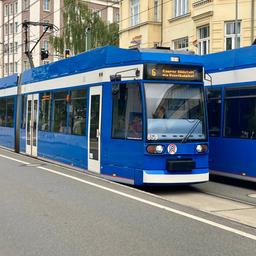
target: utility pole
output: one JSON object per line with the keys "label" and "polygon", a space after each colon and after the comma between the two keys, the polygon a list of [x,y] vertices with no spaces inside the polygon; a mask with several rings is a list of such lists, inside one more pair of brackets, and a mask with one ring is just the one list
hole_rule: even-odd
{"label": "utility pole", "polygon": [[238,0],[236,0],[235,5],[235,49],[238,48]]}
{"label": "utility pole", "polygon": [[87,50],[91,49],[91,29],[92,28],[88,27],[85,29],[85,51],[89,51]]}
{"label": "utility pole", "polygon": [[[27,55],[30,65],[31,68],[35,67],[34,66],[32,54],[33,51],[45,34],[48,30],[48,29],[52,30],[55,28],[57,31],[57,27],[54,25],[50,23],[44,22],[36,22],[26,21],[22,23],[23,29],[24,27],[25,37],[25,54]],[[45,27],[45,29],[44,31],[31,50],[30,50],[28,38],[28,34],[29,26],[32,26],[30,25],[35,26],[41,26]]]}
{"label": "utility pole", "polygon": [[253,43],[255,39],[254,38],[255,34],[254,33],[254,28],[255,30],[254,26],[255,22],[254,24],[255,14],[255,0],[251,0],[251,43]]}

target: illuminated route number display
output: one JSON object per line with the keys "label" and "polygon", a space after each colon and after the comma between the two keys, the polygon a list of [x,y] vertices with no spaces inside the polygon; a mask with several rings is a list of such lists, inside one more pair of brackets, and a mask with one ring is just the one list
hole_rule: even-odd
{"label": "illuminated route number display", "polygon": [[198,82],[202,82],[203,80],[203,72],[202,67],[198,66],[187,66],[179,65],[159,64],[145,64],[144,67],[144,79],[147,80],[160,80],[183,81]]}

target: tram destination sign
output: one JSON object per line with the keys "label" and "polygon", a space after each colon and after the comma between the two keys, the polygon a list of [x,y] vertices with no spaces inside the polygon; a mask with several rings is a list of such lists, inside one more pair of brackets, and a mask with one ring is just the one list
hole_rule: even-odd
{"label": "tram destination sign", "polygon": [[198,66],[188,66],[180,65],[158,64],[145,64],[144,67],[144,79],[147,80],[165,80],[180,81],[201,82],[203,79],[203,71],[202,67]]}

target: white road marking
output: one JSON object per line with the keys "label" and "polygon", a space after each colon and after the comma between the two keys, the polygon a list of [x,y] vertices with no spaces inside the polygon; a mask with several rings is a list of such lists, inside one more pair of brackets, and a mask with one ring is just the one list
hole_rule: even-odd
{"label": "white road marking", "polygon": [[[162,209],[176,214],[182,216],[195,220],[202,223],[207,224],[220,229],[236,234],[243,237],[251,239],[256,241],[256,236],[237,229],[226,226],[213,221],[208,220],[201,217],[196,216],[179,210],[156,203],[134,196],[125,193],[117,190],[106,187],[103,186],[95,183],[84,180],[80,178],[53,170],[45,167],[39,166],[35,168],[39,169],[58,175],[89,185],[109,192],[128,198],[142,203]],[[0,154],[0,158],[1,157],[14,161],[25,164],[29,164],[30,163],[20,160]]]}

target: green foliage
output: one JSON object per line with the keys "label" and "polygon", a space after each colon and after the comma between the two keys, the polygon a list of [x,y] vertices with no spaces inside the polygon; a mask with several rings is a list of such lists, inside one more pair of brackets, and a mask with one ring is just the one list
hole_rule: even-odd
{"label": "green foliage", "polygon": [[85,32],[87,28],[90,28],[90,48],[95,48],[100,46],[109,45],[118,45],[118,24],[116,23],[108,24],[104,23],[97,13],[92,12],[84,1],[78,0],[64,0],[63,22],[63,26],[64,27],[60,28],[61,36],[54,36],[50,38],[50,42],[57,53],[63,54],[64,49],[70,49],[73,54],[77,54],[81,52],[85,51],[86,37]]}

